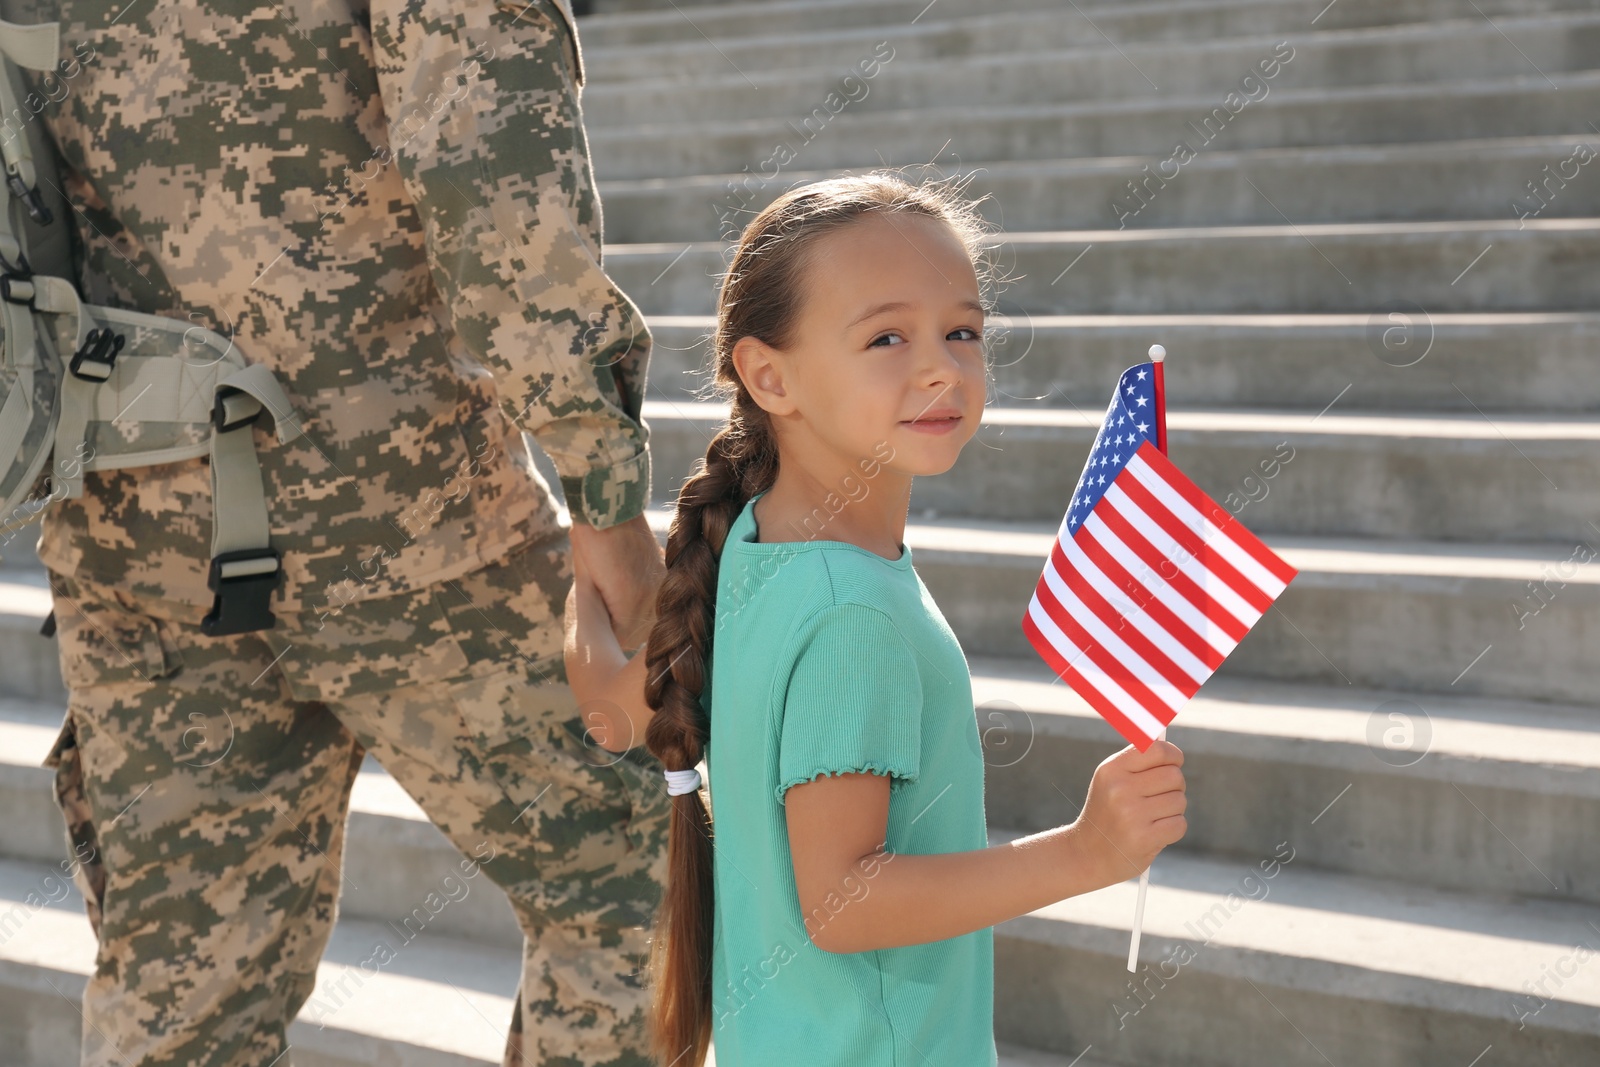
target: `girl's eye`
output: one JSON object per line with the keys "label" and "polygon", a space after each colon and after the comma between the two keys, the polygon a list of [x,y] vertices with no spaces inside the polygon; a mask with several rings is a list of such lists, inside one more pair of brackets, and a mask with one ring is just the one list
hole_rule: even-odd
{"label": "girl's eye", "polygon": [[962,338],[962,340],[979,340],[980,336],[977,331],[966,327],[961,327],[951,333],[960,333],[964,332],[973,336]]}
{"label": "girl's eye", "polygon": [[896,332],[891,331],[879,336],[869,343],[869,347],[879,346],[878,342],[890,337],[900,337],[903,344],[904,338]]}

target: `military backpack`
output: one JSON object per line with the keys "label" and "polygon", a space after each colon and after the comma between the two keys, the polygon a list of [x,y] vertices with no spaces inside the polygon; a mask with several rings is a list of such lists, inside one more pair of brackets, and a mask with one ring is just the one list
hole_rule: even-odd
{"label": "military backpack", "polygon": [[249,362],[232,341],[193,323],[83,302],[75,285],[72,209],[63,190],[57,147],[37,115],[25,116],[19,105],[27,91],[18,66],[42,72],[55,69],[59,52],[59,24],[21,25],[0,20],[0,155],[4,165],[0,220],[0,535],[11,536],[38,520],[52,501],[82,496],[84,472],[161,464],[209,455],[214,517],[208,584],[215,597],[201,628],[212,637],[272,628],[276,622],[269,605],[282,569],[280,553],[270,544],[267,508],[252,428],[264,412],[270,415],[279,444],[302,432],[288,396],[268,366]]}

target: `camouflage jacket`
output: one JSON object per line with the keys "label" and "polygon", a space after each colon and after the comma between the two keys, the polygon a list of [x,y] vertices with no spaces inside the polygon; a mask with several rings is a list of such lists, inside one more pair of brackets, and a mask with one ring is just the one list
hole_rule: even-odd
{"label": "camouflage jacket", "polygon": [[[277,447],[265,419],[255,429],[276,545],[287,574],[274,610],[316,610],[338,599],[387,595],[458,576],[560,529],[556,506],[518,431],[527,430],[556,466],[573,520],[604,528],[641,513],[650,495],[648,428],[640,416],[651,337],[637,309],[601,271],[601,221],[578,103],[583,64],[566,0],[131,0],[3,0],[4,16],[15,22],[61,21],[61,64],[56,75],[25,72],[33,94],[10,122],[45,121],[64,154],[63,178],[81,239],[79,288],[90,301],[191,320],[234,340],[248,359],[270,365],[291,395],[307,437]],[[88,474],[83,498],[53,502],[43,523],[38,552],[49,567],[186,605],[206,605],[211,519],[208,459]]]}

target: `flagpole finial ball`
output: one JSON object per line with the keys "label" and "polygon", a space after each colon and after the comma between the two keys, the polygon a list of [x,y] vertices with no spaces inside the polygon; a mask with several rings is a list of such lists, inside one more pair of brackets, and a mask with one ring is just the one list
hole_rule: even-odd
{"label": "flagpole finial ball", "polygon": [[1159,362],[1163,361],[1166,354],[1165,348],[1159,344],[1154,344],[1149,348],[1148,353],[1151,360],[1155,362]]}

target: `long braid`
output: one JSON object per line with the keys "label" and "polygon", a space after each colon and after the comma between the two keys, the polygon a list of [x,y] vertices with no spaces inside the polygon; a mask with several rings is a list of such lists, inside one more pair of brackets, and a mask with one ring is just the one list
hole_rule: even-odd
{"label": "long braid", "polygon": [[[706,669],[714,618],[719,559],[730,528],[749,499],[772,485],[778,467],[764,413],[752,403],[754,433],[742,433],[732,421],[711,440],[702,469],[681,488],[666,547],[666,570],[647,647],[646,701],[656,711],[646,732],[646,746],[668,770],[687,770],[701,762],[711,727],[700,700],[709,684]],[[712,992],[713,878],[712,824],[699,790],[674,797],[668,841],[669,878],[657,920],[649,968],[654,991],[651,1030],[661,1062],[701,1065],[709,1048]]]}
{"label": "long braid", "polygon": [[[731,355],[736,341],[750,335],[779,350],[790,344],[803,294],[808,251],[815,238],[870,212],[910,212],[942,220],[965,242],[982,282],[988,275],[981,247],[987,230],[975,204],[960,195],[965,182],[929,182],[916,187],[893,173],[876,172],[806,185],[782,194],[744,229],[719,294],[716,326],[712,336],[712,391],[730,401],[729,423],[711,441],[702,464],[679,490],[665,554],[666,569],[646,650],[645,702],[656,711],[646,732],[645,745],[669,771],[692,770],[705,756],[711,725],[702,698],[710,682],[707,670],[714,630],[719,564],[729,531],[750,499],[774,485],[779,469],[778,441],[770,416],[751,398]],[[711,1042],[714,911],[713,824],[699,791],[674,796],[668,844],[668,882],[655,923],[647,974],[653,989],[649,1034],[659,1061],[677,1067],[702,1067]]]}

